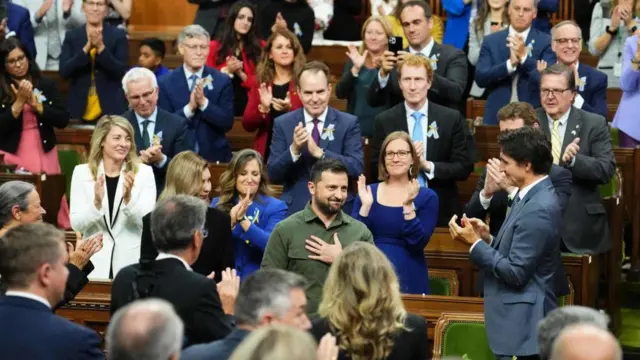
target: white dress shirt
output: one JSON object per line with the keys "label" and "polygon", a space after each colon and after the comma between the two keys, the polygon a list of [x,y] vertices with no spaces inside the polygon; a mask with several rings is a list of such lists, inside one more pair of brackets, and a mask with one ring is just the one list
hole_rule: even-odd
{"label": "white dress shirt", "polygon": [[[303,108],[303,115],[305,123],[305,127],[309,135],[311,135],[314,127],[313,121],[314,117],[307,113],[308,112]],[[324,124],[328,111],[328,107],[317,117],[318,121],[317,127],[319,134],[322,135]],[[301,155],[301,152],[297,154],[293,153],[292,146],[290,146],[290,152],[292,157],[292,161],[297,162]],[[321,144],[315,144],[319,146]]]}
{"label": "white dress shirt", "polygon": [[20,291],[19,291],[10,290],[5,293],[5,296],[13,296],[27,298],[41,303],[48,307],[51,310],[51,306],[48,301],[44,298],[38,295],[32,293]]}
{"label": "white dress shirt", "polygon": [[[527,28],[526,30],[522,32],[518,32],[511,26],[509,26],[508,31],[509,31],[509,35],[513,36],[514,35],[520,35],[522,38],[526,48],[528,45],[526,42],[531,29],[531,27]],[[509,75],[516,71],[517,67],[518,66],[514,67],[511,65],[510,59],[507,59],[506,64]],[[523,64],[526,60],[528,56],[528,50],[525,55],[520,62],[520,64]]]}
{"label": "white dress shirt", "polygon": [[[151,142],[155,133],[155,128],[157,116],[157,106],[153,113],[147,118],[141,117],[138,113],[134,111],[135,116],[137,120],[140,132],[141,138],[144,132],[144,127],[143,123],[146,119],[150,121],[147,127],[147,129]],[[163,159],[159,162],[153,165],[159,168],[164,167],[167,161],[167,156],[163,154]],[[146,150],[144,149],[137,149],[140,150]]]}
{"label": "white dress shirt", "polygon": [[[413,55],[422,54],[424,57],[429,58],[433,48],[435,42],[434,41],[432,37],[430,41],[422,50],[418,51],[414,49],[413,49],[410,45],[408,49],[410,54],[415,54]],[[380,87],[381,88],[385,88],[388,82],[389,78],[389,74],[383,78],[380,74],[380,70],[378,73],[378,79]]]}
{"label": "white dress shirt", "polygon": [[[191,89],[193,85],[193,81],[191,81],[190,77],[195,74],[198,78],[194,81],[202,80],[204,67],[200,68],[196,73],[194,73],[188,70],[186,65],[183,65],[184,70],[187,82],[189,89]],[[185,116],[189,119],[194,116],[194,112],[190,109],[188,103],[183,109]],[[203,111],[208,107],[209,101],[205,96],[205,101],[204,105],[199,107],[200,110]]]}
{"label": "white dress shirt", "polygon": [[[558,119],[559,123],[558,129],[558,133],[561,143],[560,145],[562,146],[564,139],[567,127],[568,118],[570,114],[571,108]],[[548,120],[549,130],[551,135],[553,129],[554,121],[547,113],[546,115]],[[575,163],[575,155],[569,165],[571,168]],[[561,153],[560,156],[562,161],[562,149],[560,149]]]}
{"label": "white dress shirt", "polygon": [[[422,120],[421,122],[423,134],[423,154],[418,154],[420,158],[426,160],[427,152],[427,144],[428,138],[427,134],[428,130],[428,124],[429,120],[428,115],[428,101],[426,101],[422,108],[416,111],[410,108],[406,102],[404,104],[406,113],[407,125],[408,129],[410,138],[413,139],[413,132],[416,120],[413,116],[414,112],[418,112],[422,114]],[[423,170],[423,172],[429,181],[434,178],[434,164],[429,161],[430,167],[430,171],[428,172]]]}
{"label": "white dress shirt", "polygon": [[[576,96],[573,105],[574,106],[580,109],[582,109],[583,106],[585,101],[584,102],[584,98],[577,92],[576,91]],[[579,61],[577,61],[575,66],[576,68],[576,72],[580,73],[579,72]],[[577,83],[576,86],[579,86]]]}
{"label": "white dress shirt", "polygon": [[[537,180],[526,186],[518,191],[516,196],[521,200],[525,197],[528,192],[536,185],[545,179],[549,177],[546,175],[541,178]],[[478,242],[485,241],[481,239],[477,239],[470,248],[469,252],[471,253],[473,249],[476,245]],[[493,240],[493,238],[491,235],[491,240],[489,244],[491,244]]]}
{"label": "white dress shirt", "polygon": [[184,265],[187,270],[192,271],[192,269],[188,263],[182,258],[176,255],[167,253],[159,253],[157,257],[156,256],[156,260],[171,259],[176,259],[181,261]]}

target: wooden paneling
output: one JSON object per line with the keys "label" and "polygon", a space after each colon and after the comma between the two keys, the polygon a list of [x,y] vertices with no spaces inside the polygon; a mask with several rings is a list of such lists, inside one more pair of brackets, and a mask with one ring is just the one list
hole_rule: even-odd
{"label": "wooden paneling", "polygon": [[192,23],[198,6],[189,3],[185,0],[168,0],[163,1],[153,0],[133,0],[132,13],[128,23],[131,25],[145,25],[168,26],[184,26]]}

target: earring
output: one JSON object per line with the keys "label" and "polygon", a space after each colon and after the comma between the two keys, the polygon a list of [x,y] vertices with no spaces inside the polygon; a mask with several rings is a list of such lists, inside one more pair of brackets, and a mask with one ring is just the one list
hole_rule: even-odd
{"label": "earring", "polygon": [[413,178],[413,165],[409,167],[409,172],[410,178]]}

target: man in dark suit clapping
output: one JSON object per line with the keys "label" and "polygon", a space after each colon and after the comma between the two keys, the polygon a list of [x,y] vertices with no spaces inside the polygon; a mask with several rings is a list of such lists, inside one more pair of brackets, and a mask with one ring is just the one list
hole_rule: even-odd
{"label": "man in dark suit clapping", "polygon": [[157,107],[159,89],[155,75],[149,69],[137,67],[130,70],[126,73],[122,81],[124,90],[131,109],[122,115],[131,122],[135,132],[135,143],[143,162],[153,167],[157,193],[161,193],[164,187],[167,167],[173,156],[182,151],[188,150],[192,147],[187,138],[187,124],[184,118]]}
{"label": "man in dark suit clapping", "polygon": [[449,45],[441,45],[435,42],[431,35],[432,21],[432,12],[430,6],[423,0],[411,0],[402,5],[400,19],[410,46],[397,54],[387,50],[383,55],[382,66],[368,93],[368,101],[371,106],[379,106],[384,105],[390,96],[390,104],[397,104],[403,101],[402,92],[398,84],[398,74],[396,66],[401,64],[409,54],[423,56],[431,62],[433,70],[433,79],[428,94],[429,101],[443,106],[462,111],[465,91],[468,79],[467,61],[464,52]]}
{"label": "man in dark suit clapping", "polygon": [[69,271],[65,265],[69,259],[64,241],[64,233],[50,224],[40,223],[33,223],[16,226],[7,231],[0,239],[0,275],[8,285],[7,295],[0,299],[0,359],[77,359],[81,360],[104,359],[104,355],[100,348],[100,338],[95,332],[83,326],[78,325],[52,313],[52,307],[63,300]]}
{"label": "man in dark suit clapping", "polygon": [[437,193],[439,200],[438,226],[446,226],[452,215],[461,213],[456,181],[465,181],[473,169],[473,157],[467,141],[464,119],[458,111],[439,105],[427,100],[427,93],[434,80],[434,76],[431,64],[426,58],[415,55],[407,55],[398,69],[399,85],[405,101],[378,115],[375,120],[374,136],[372,142],[372,178],[377,178],[378,160],[382,144],[387,135],[395,131],[406,131],[411,137],[421,160],[418,178],[422,186],[428,186]]}
{"label": "man in dark suit clapping", "polygon": [[208,342],[228,336],[232,328],[232,321],[228,316],[234,314],[234,305],[239,285],[239,278],[235,275],[235,271],[227,270],[218,284],[212,279],[192,271],[190,266],[198,258],[204,237],[206,237],[205,220],[208,205],[199,198],[186,195],[177,195],[160,200],[151,215],[151,229],[154,244],[160,255],[154,260],[148,260],[123,268],[117,275],[113,282],[111,294],[111,313],[137,299],[151,297],[161,298],[171,303],[185,324],[186,345]]}

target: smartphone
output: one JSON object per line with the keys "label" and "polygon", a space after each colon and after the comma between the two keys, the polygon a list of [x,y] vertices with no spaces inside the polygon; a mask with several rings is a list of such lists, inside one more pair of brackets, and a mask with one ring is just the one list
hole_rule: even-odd
{"label": "smartphone", "polygon": [[388,50],[394,52],[395,55],[397,55],[399,51],[403,51],[403,41],[402,37],[398,36],[393,36],[388,38]]}

